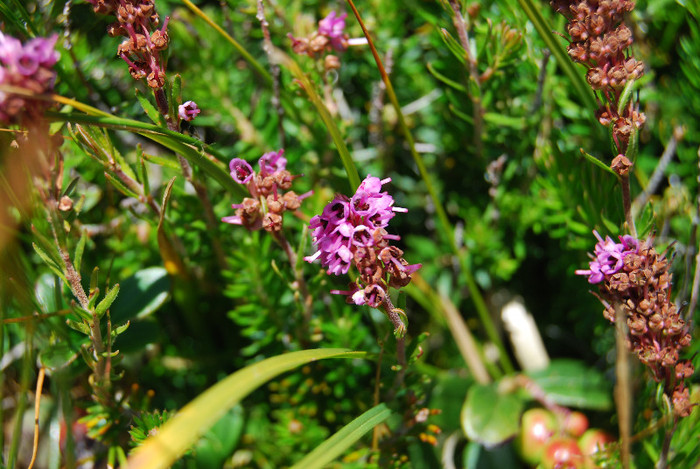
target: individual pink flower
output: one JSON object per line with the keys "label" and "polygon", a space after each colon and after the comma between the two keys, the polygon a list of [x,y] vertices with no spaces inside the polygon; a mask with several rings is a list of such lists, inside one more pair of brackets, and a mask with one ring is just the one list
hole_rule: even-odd
{"label": "individual pink flower", "polygon": [[230,163],[230,174],[234,181],[240,184],[246,184],[254,177],[255,173],[250,165],[245,160],[238,158],[233,158]]}
{"label": "individual pink flower", "polygon": [[267,152],[260,158],[258,163],[259,165],[261,175],[264,177],[286,169],[287,160],[283,157],[284,149],[281,149],[276,152]]}
{"label": "individual pink flower", "polygon": [[178,106],[178,114],[181,119],[189,122],[193,120],[201,111],[195,102],[190,100]]}

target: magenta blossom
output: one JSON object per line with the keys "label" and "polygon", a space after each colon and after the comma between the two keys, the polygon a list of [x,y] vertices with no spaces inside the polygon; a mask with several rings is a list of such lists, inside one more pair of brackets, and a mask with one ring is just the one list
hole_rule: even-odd
{"label": "magenta blossom", "polygon": [[178,114],[181,119],[187,121],[192,121],[201,111],[195,102],[190,100],[178,106]]}
{"label": "magenta blossom", "polygon": [[590,284],[598,283],[621,270],[624,264],[625,257],[630,253],[638,253],[639,247],[639,241],[629,235],[619,236],[621,243],[615,243],[608,235],[604,241],[599,233],[594,230],[593,232],[599,242],[596,244],[593,255],[589,255],[592,259],[589,265],[589,269],[584,270],[582,269],[574,271],[578,275],[587,275]]}
{"label": "magenta blossom", "polygon": [[[60,56],[54,49],[58,36],[54,34],[47,38],[38,37],[30,40],[24,45],[17,39],[0,33],[0,85],[5,85],[23,88],[36,94],[52,92],[57,73],[52,69]],[[8,122],[15,121],[18,116],[24,113],[31,114],[42,112],[46,106],[46,102],[36,101],[29,98],[0,91],[0,121]]]}
{"label": "magenta blossom", "polygon": [[260,168],[260,172],[263,177],[268,176],[277,172],[285,170],[287,161],[283,156],[284,152],[284,149],[280,149],[279,151],[266,153],[260,158],[258,163]]}
{"label": "magenta blossom", "polygon": [[344,32],[345,24],[345,19],[347,16],[347,12],[339,16],[335,11],[331,11],[325,18],[319,21],[318,33],[323,36],[327,37],[331,43],[332,47],[336,50],[343,51],[347,48],[347,39]]}
{"label": "magenta blossom", "polygon": [[250,165],[245,160],[238,158],[233,158],[230,163],[230,174],[234,181],[240,184],[246,184],[254,177],[255,173]]}

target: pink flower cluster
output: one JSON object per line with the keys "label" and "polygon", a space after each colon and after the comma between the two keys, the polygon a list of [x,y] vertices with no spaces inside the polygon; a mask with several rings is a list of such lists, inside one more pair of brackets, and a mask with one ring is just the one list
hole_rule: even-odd
{"label": "pink flower cluster", "polygon": [[376,307],[383,303],[389,286],[399,288],[409,283],[411,274],[420,268],[420,264],[409,265],[402,257],[403,252],[388,242],[392,240],[399,240],[400,236],[387,234],[385,228],[397,212],[408,212],[405,208],[395,207],[393,197],[386,192],[381,191],[381,186],[391,180],[367,176],[351,199],[344,195],[337,195],[324,209],[321,215],[314,216],[310,221],[314,243],[318,250],[314,255],[305,258],[309,263],[319,258],[330,274],[338,275],[347,273],[352,263],[357,267],[360,275],[357,282],[352,283],[349,291],[333,291],[336,293],[348,295],[349,301],[359,305],[366,304]]}
{"label": "pink flower cluster", "polygon": [[247,187],[251,197],[247,197],[239,204],[232,204],[232,208],[236,209],[235,215],[222,218],[224,223],[242,225],[251,230],[263,229],[272,233],[282,230],[282,216],[285,211],[295,211],[300,207],[302,200],[310,196],[312,192],[299,195],[290,190],[293,181],[297,176],[292,175],[286,168],[287,159],[283,157],[284,149],[278,151],[265,153],[258,161],[260,172],[256,173],[244,159],[234,158],[230,163],[230,174],[234,181]]}
{"label": "pink flower cluster", "polygon": [[624,264],[625,257],[629,254],[639,252],[639,241],[629,235],[619,236],[621,243],[615,243],[608,235],[604,241],[598,232],[594,230],[593,232],[599,242],[595,246],[593,255],[589,254],[592,259],[587,270],[575,270],[576,274],[589,276],[588,281],[592,284],[599,283],[604,280],[606,276],[611,276],[621,270]]}
{"label": "pink flower cluster", "polygon": [[[23,45],[18,39],[0,33],[0,84],[22,88],[37,94],[52,92],[56,77],[56,73],[52,68],[58,60],[59,56],[58,52],[54,49],[58,36],[54,35],[47,38],[36,37]],[[11,122],[16,120],[20,114],[42,112],[47,103],[0,91],[0,122]]]}

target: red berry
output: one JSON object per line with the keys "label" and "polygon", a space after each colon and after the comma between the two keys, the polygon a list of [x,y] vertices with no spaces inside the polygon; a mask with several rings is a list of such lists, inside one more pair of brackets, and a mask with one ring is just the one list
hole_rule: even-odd
{"label": "red berry", "polygon": [[541,461],[545,448],[557,430],[557,422],[555,416],[547,410],[542,408],[534,408],[524,412],[521,422],[521,430],[515,442],[516,449],[521,456],[523,460],[530,464],[535,465]]}
{"label": "red berry", "polygon": [[583,454],[577,443],[574,439],[566,437],[554,438],[545,449],[542,461],[542,467],[545,469],[582,469],[584,466],[584,459]]}
{"label": "red berry", "polygon": [[571,436],[575,438],[581,437],[588,428],[589,423],[586,415],[578,411],[574,411],[570,413],[565,417],[564,424],[564,428],[567,433]]}
{"label": "red berry", "polygon": [[590,469],[596,468],[593,456],[598,452],[607,444],[615,441],[613,436],[599,429],[594,428],[587,430],[579,440],[579,446],[585,458],[585,468]]}

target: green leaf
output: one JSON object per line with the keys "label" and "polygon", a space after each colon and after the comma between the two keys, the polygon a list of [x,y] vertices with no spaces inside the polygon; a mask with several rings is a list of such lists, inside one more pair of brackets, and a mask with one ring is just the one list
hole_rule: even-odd
{"label": "green leaf", "polygon": [[453,88],[459,91],[466,93],[466,88],[461,84],[455,81],[448,78],[440,73],[435,69],[431,63],[428,63],[427,66],[428,71],[436,78],[440,81]]}
{"label": "green leaf", "polygon": [[585,152],[581,147],[580,151],[582,156],[587,160],[592,163],[596,166],[613,175],[617,178],[617,174],[607,165],[597,158]]}
{"label": "green leaf", "polygon": [[130,457],[128,467],[133,468],[164,469],[170,466],[230,409],[249,394],[275,376],[312,361],[330,358],[361,358],[366,356],[366,352],[355,352],[344,349],[315,349],[287,353],[258,362],[230,375],[201,394],[179,411],[176,415],[163,425],[158,433],[148,438]]}
{"label": "green leaf", "polygon": [[140,196],[135,192],[125,186],[118,178],[113,176],[109,172],[105,171],[104,174],[107,180],[120,192],[125,196],[134,198],[138,200]]}
{"label": "green leaf", "polygon": [[136,96],[144,111],[154,124],[161,126],[164,126],[163,116],[160,113],[151,102],[136,89]]}
{"label": "green leaf", "polygon": [[587,368],[583,362],[571,360],[557,360],[552,362],[548,368],[528,374],[546,394],[550,398],[559,405],[576,407],[584,409],[603,410],[609,410],[612,406],[610,384],[600,372],[594,369]]}
{"label": "green leaf", "polygon": [[79,273],[80,271],[82,259],[83,254],[87,239],[87,231],[83,230],[80,238],[76,247],[74,258],[74,266],[75,270]]}
{"label": "green leaf", "polygon": [[31,243],[35,251],[48,267],[58,276],[65,282],[67,283],[67,280],[62,270],[46,252],[39,247],[36,243]]}
{"label": "green leaf", "polygon": [[514,393],[500,391],[497,382],[487,385],[473,385],[469,390],[461,412],[461,421],[463,430],[468,438],[478,442],[488,448],[493,447],[515,436],[518,432],[520,415],[525,403],[521,397]]}
{"label": "green leaf", "polygon": [[111,338],[113,339],[115,338],[124,332],[128,329],[131,323],[128,320],[126,323],[119,326],[115,328],[111,331]]}
{"label": "green leaf", "polygon": [[107,293],[103,299],[97,306],[95,311],[98,318],[102,317],[110,307],[116,298],[119,292],[119,284],[115,284]]}
{"label": "green leaf", "polygon": [[77,184],[80,179],[80,177],[74,177],[70,182],[66,188],[63,192],[62,196],[71,196]]}
{"label": "green leaf", "polygon": [[377,425],[385,420],[391,415],[391,411],[382,403],[367,411],[342,428],[332,436],[326,440],[293,466],[292,469],[308,469],[323,468],[342,454],[366,433]]}
{"label": "green leaf", "polygon": [[113,324],[120,324],[134,318],[146,318],[164,304],[168,297],[170,288],[170,280],[166,270],[161,267],[150,267],[137,272],[120,283],[121,294],[111,306],[110,314]]}
{"label": "green leaf", "polygon": [[623,89],[618,102],[618,115],[624,115],[624,110],[629,102],[635,87],[636,80],[629,80]]}
{"label": "green leaf", "polygon": [[82,333],[86,335],[90,335],[90,329],[88,325],[82,322],[75,321],[67,318],[66,323],[70,328]]}

